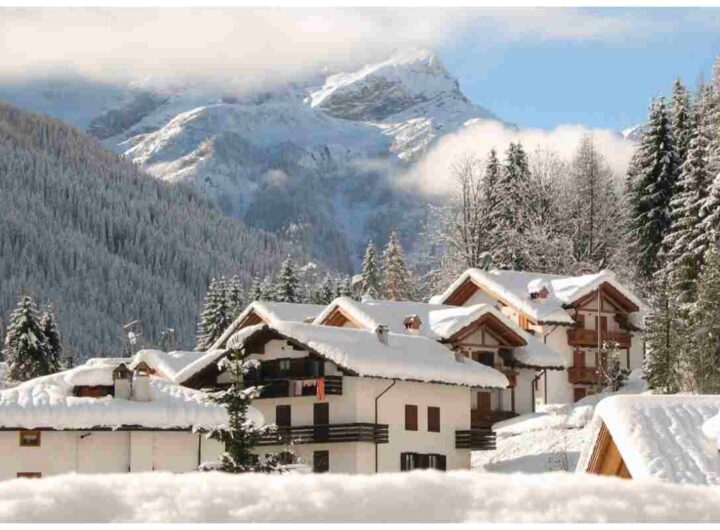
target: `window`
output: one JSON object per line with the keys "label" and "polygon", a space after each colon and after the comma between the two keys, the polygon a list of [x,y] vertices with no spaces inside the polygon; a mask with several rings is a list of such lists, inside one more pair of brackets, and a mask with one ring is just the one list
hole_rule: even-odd
{"label": "window", "polygon": [[39,472],[18,472],[16,475],[17,478],[41,478],[42,476],[43,475]]}
{"label": "window", "polygon": [[40,431],[34,430],[24,430],[20,431],[19,438],[19,445],[22,447],[39,447],[41,444],[41,435]]}
{"label": "window", "polygon": [[290,359],[282,359],[279,361],[278,372],[278,377],[282,378],[289,377],[291,368],[291,363]]}
{"label": "window", "polygon": [[476,351],[472,353],[472,359],[482,364],[490,367],[494,367],[494,352],[488,351]]}
{"label": "window", "polygon": [[291,405],[277,405],[276,408],[276,422],[275,422],[278,427],[287,427],[291,426]]}
{"label": "window", "polygon": [[313,422],[314,428],[313,427],[314,442],[326,441],[329,437],[329,425],[330,421],[329,414],[329,403],[325,402],[321,403],[315,403],[313,406]]}
{"label": "window", "polygon": [[405,452],[401,454],[401,471],[411,471],[415,469],[433,469],[445,471],[446,469],[446,456],[438,454],[424,454]]}
{"label": "window", "polygon": [[440,407],[428,406],[428,432],[440,432]]}
{"label": "window", "polygon": [[313,451],[313,473],[323,473],[329,471],[329,451],[325,450],[321,451]]}
{"label": "window", "polygon": [[[281,465],[288,465],[295,464],[296,460],[295,454],[289,451],[283,451],[278,454],[278,460]],[[267,458],[270,455],[266,455]]]}
{"label": "window", "polygon": [[417,405],[405,405],[405,430],[410,431],[418,431],[418,409]]}

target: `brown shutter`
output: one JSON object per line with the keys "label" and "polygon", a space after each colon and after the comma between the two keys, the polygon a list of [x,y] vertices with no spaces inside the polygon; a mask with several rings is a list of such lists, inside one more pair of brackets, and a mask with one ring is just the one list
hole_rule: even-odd
{"label": "brown shutter", "polygon": [[440,407],[429,406],[428,409],[428,432],[440,432]]}
{"label": "brown shutter", "polygon": [[417,405],[405,405],[405,430],[412,431],[418,431],[418,409]]}
{"label": "brown shutter", "polygon": [[276,405],[276,425],[279,427],[287,427],[291,426],[291,405]]}
{"label": "brown shutter", "polygon": [[326,425],[330,423],[329,418],[329,403],[325,402],[323,403],[315,403],[313,407],[313,419],[314,425]]}

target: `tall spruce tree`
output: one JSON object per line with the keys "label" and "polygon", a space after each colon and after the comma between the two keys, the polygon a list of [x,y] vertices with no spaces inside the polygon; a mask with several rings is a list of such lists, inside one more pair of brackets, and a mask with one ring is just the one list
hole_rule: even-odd
{"label": "tall spruce tree", "polygon": [[523,270],[528,262],[527,250],[523,236],[529,231],[532,223],[532,201],[529,194],[530,173],[526,154],[521,144],[510,143],[506,155],[506,159],[496,186],[497,198],[497,205],[493,210],[488,212],[487,222],[492,226],[490,238],[490,253],[493,266],[502,269]]}
{"label": "tall spruce tree", "polygon": [[355,296],[352,287],[352,282],[350,276],[346,276],[337,278],[335,286],[335,297],[344,297],[355,298]]}
{"label": "tall spruce tree", "polygon": [[301,296],[299,290],[299,281],[291,258],[289,256],[282,264],[275,290],[275,300],[279,302],[297,303],[301,303]]}
{"label": "tall spruce tree", "polygon": [[40,327],[45,337],[48,348],[48,364],[51,372],[57,372],[63,367],[63,351],[61,338],[55,315],[52,306],[48,304],[42,313],[40,319]]}
{"label": "tall spruce tree", "polygon": [[267,456],[263,461],[253,450],[264,435],[272,433],[275,429],[274,425],[257,426],[248,418],[248,410],[253,399],[258,398],[260,391],[259,387],[244,387],[244,377],[249,371],[257,367],[258,363],[245,359],[240,352],[232,352],[229,356],[221,360],[219,367],[227,372],[231,377],[232,384],[229,388],[210,395],[211,401],[227,408],[228,421],[222,425],[214,428],[206,436],[221,443],[224,447],[224,452],[220,456],[218,465],[204,467],[229,473],[270,472],[278,470],[279,460],[275,455]]}
{"label": "tall spruce tree", "polygon": [[648,282],[657,271],[662,268],[661,251],[663,241],[671,226],[670,205],[678,174],[678,161],[667,111],[663,98],[653,99],[648,121],[643,130],[639,146],[634,155],[628,177],[629,201],[630,212],[629,233],[631,245],[630,249],[637,265],[637,278],[643,282]]}
{"label": "tall spruce tree", "polygon": [[382,260],[383,278],[383,297],[388,300],[408,300],[412,299],[412,279],[409,271],[406,265],[403,248],[398,238],[397,232],[393,229],[383,254]]}
{"label": "tall spruce tree", "polygon": [[6,364],[5,380],[9,384],[15,384],[37,377],[53,373],[58,370],[58,365],[54,361],[52,353],[46,337],[41,326],[40,319],[36,305],[31,296],[25,295],[20,300],[16,308],[12,313],[6,335],[3,354]]}
{"label": "tall spruce tree", "polygon": [[203,309],[201,313],[198,325],[196,348],[201,351],[207,350],[222,334],[232,322],[227,303],[227,283],[224,277],[212,279],[208,288]]}
{"label": "tall spruce tree", "polygon": [[693,115],[690,93],[679,78],[676,78],[672,91],[672,98],[670,110],[670,119],[673,137],[679,165],[684,164],[691,141],[693,130]]}
{"label": "tall spruce tree", "polygon": [[228,315],[228,319],[232,322],[240,315],[245,305],[240,278],[236,274],[227,281],[225,296]]}
{"label": "tall spruce tree", "polygon": [[370,241],[367,246],[362,264],[361,274],[362,276],[362,294],[374,298],[378,298],[381,290],[381,281],[375,245]]}
{"label": "tall spruce tree", "polygon": [[708,169],[708,137],[706,125],[703,115],[703,105],[701,99],[694,109],[693,118],[690,122],[691,136],[684,163],[680,169],[680,174],[673,197],[670,202],[671,226],[663,244],[667,254],[665,266],[671,287],[678,297],[681,304],[689,304],[695,300],[695,285],[702,263],[703,255],[707,246],[707,232],[701,227],[700,220],[702,206],[705,201],[710,180]]}
{"label": "tall spruce tree", "polygon": [[315,304],[324,305],[331,303],[335,296],[334,285],[332,278],[330,276],[326,275],[322,282],[312,290],[310,297],[310,302]]}
{"label": "tall spruce tree", "polygon": [[678,326],[679,322],[677,306],[665,276],[661,274],[654,279],[651,289],[651,309],[646,320],[647,329],[646,336],[647,349],[643,364],[643,376],[647,381],[650,388],[662,393],[676,393],[680,387],[680,349],[682,342],[682,334],[678,333]]}
{"label": "tall spruce tree", "polygon": [[687,332],[683,338],[683,372],[686,382],[685,389],[703,394],[712,393],[720,393],[720,247],[713,244],[706,253],[704,266],[697,285],[697,302],[691,313]]}

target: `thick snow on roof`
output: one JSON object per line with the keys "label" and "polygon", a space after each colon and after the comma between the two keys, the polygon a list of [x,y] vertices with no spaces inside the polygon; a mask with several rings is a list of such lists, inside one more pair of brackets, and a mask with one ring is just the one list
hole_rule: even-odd
{"label": "thick snow on roof", "polygon": [[[573,320],[563,306],[571,303],[590,293],[603,283],[607,282],[621,292],[641,309],[645,307],[642,301],[618,281],[612,271],[604,270],[599,273],[575,276],[566,276],[516,271],[485,271],[478,269],[468,269],[461,275],[441,294],[431,298],[430,303],[442,303],[468,278],[505,302],[518,309],[539,323],[553,323],[574,324]],[[540,291],[544,286],[549,292],[546,298],[531,299],[531,293]]]}
{"label": "thick snow on roof", "polygon": [[[157,429],[184,428],[209,428],[223,423],[228,419],[224,407],[209,402],[207,394],[181,386],[162,378],[151,376],[149,380],[152,401],[142,402],[115,398],[111,396],[98,398],[73,396],[73,385],[111,385],[114,366],[83,365],[66,371],[34,379],[0,392],[0,427],[11,428],[90,429],[95,427],[114,428],[125,426],[139,426]],[[262,425],[262,415],[254,408],[249,413],[252,421]]]}
{"label": "thick snow on roof", "polygon": [[386,325],[391,332],[413,336],[418,334],[404,328],[404,318],[416,314],[422,321],[419,331],[419,335],[436,340],[448,339],[486,314],[491,314],[523,338],[527,346],[514,348],[515,358],[523,364],[542,367],[558,367],[565,366],[566,362],[556,353],[489,304],[480,304],[462,307],[416,302],[377,300],[358,302],[346,297],[340,297],[327,306],[323,312],[314,320],[315,325],[321,323],[336,307],[341,309],[356,322],[372,332],[380,325]]}
{"label": "thick snow on roof", "polygon": [[[594,422],[596,432],[601,422],[605,424],[621,454],[632,477],[636,479],[649,477],[687,484],[720,484],[720,457],[717,444],[707,438],[702,427],[720,412],[720,396],[698,395],[653,395],[648,396],[614,396],[601,401],[596,408]],[[581,458],[577,469],[586,469],[593,449],[589,445]]]}
{"label": "thick snow on roof", "polygon": [[207,352],[195,351],[181,351],[165,352],[157,350],[139,350],[133,357],[128,364],[129,368],[133,368],[142,361],[152,368],[158,371],[160,375],[172,380],[176,380],[176,375],[189,365],[206,355]]}
{"label": "thick snow on roof", "polygon": [[347,522],[515,522],[695,522],[720,520],[720,494],[716,488],[684,486],[653,481],[636,481],[569,473],[507,474],[467,471],[415,471],[372,475],[320,474],[228,474],[216,472],[175,474],[166,472],[115,474],[69,474],[39,479],[14,479],[0,483],[0,522],[197,522],[303,522],[308,523]]}
{"label": "thick snow on roof", "polygon": [[388,344],[382,343],[373,331],[287,322],[279,322],[271,326],[260,326],[254,330],[243,329],[228,342],[234,347],[239,347],[253,334],[267,328],[275,331],[308,347],[339,366],[350,370],[362,376],[433,382],[492,388],[507,388],[508,379],[499,371],[476,362],[463,356],[459,356],[441,344],[425,337],[393,333],[388,333]]}
{"label": "thick snow on roof", "polygon": [[242,321],[252,312],[258,315],[265,323],[272,324],[279,321],[302,322],[307,322],[311,321],[322,312],[325,306],[321,305],[263,301],[255,301],[248,305],[245,309],[219,338],[211,345],[210,350],[222,348],[230,337],[235,332]]}

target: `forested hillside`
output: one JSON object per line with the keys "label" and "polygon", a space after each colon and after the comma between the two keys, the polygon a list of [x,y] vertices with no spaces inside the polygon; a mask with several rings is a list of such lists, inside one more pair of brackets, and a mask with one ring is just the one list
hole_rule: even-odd
{"label": "forested hillside", "polygon": [[193,345],[198,307],[212,275],[235,274],[248,286],[252,276],[269,274],[292,249],[273,235],[251,229],[223,216],[201,195],[184,185],[170,185],[146,175],[131,163],[102,148],[97,141],[59,121],[0,103],[0,314],[4,323],[21,293],[32,293],[40,303],[50,302],[56,307],[63,336],[70,348],[84,356],[115,350],[123,344],[122,324],[134,319],[141,319],[146,339],[157,340],[164,327],[174,328],[179,347]]}

